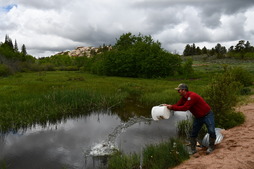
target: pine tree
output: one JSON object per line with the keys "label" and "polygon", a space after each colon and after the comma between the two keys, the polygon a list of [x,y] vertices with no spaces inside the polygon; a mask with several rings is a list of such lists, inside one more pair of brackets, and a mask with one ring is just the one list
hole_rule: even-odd
{"label": "pine tree", "polygon": [[191,54],[191,46],[188,44],[187,44],[183,52],[183,55],[186,56],[190,56]]}
{"label": "pine tree", "polygon": [[9,36],[6,34],[5,38],[5,42],[3,43],[7,44],[9,40]]}
{"label": "pine tree", "polygon": [[5,44],[9,46],[11,50],[12,49],[13,51],[14,47],[13,49],[13,44],[11,39],[7,34],[5,37]]}
{"label": "pine tree", "polygon": [[245,48],[245,52],[250,52],[251,46],[249,41],[248,41],[244,44]]}
{"label": "pine tree", "polygon": [[202,49],[202,54],[207,54],[207,48],[204,46]]}
{"label": "pine tree", "polygon": [[200,47],[197,47],[196,50],[196,54],[199,55],[202,53]]}
{"label": "pine tree", "polygon": [[196,46],[194,42],[191,47],[191,55],[195,55],[196,53]]}
{"label": "pine tree", "polygon": [[17,41],[15,39],[14,51],[17,52],[18,52],[18,48]]}
{"label": "pine tree", "polygon": [[27,54],[27,53],[25,45],[23,43],[21,52],[25,57]]}

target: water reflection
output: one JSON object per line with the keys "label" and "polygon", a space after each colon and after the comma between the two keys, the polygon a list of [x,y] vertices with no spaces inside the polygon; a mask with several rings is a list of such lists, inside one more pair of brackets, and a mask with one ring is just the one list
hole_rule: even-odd
{"label": "water reflection", "polygon": [[[38,125],[24,131],[19,131],[15,133],[2,134],[0,137],[0,161],[4,161],[10,169],[34,169],[43,168],[52,169],[73,168],[82,169],[84,168],[89,169],[102,167],[106,165],[105,158],[99,157],[85,156],[85,153],[91,149],[96,143],[99,143],[107,138],[122,122],[118,116],[107,113],[97,112],[85,117],[68,119],[58,124],[42,127]],[[175,116],[167,120],[163,120],[158,122],[152,121],[148,123],[147,121],[139,121],[121,131],[115,141],[117,148],[127,153],[130,152],[139,152],[141,147],[147,144],[159,142],[168,139],[176,134],[176,130],[175,125],[177,120],[185,118],[184,114],[183,116]]]}

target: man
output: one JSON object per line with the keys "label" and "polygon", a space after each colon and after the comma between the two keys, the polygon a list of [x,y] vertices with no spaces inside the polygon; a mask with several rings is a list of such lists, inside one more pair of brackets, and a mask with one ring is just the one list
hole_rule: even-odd
{"label": "man", "polygon": [[171,110],[180,111],[185,111],[189,110],[193,115],[194,117],[193,128],[190,137],[191,149],[190,154],[194,154],[198,151],[196,149],[196,145],[197,141],[196,140],[199,132],[203,125],[204,124],[205,124],[208,130],[209,136],[209,146],[206,153],[209,154],[214,150],[216,137],[215,130],[214,115],[209,105],[205,102],[203,98],[197,94],[188,90],[188,86],[185,84],[178,84],[180,85],[176,88],[175,88],[182,97],[181,98],[176,104],[172,105],[170,105],[166,104],[167,108]]}

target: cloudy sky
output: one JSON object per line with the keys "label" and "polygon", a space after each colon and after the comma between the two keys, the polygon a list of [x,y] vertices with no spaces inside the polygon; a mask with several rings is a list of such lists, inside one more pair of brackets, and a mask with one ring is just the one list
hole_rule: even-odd
{"label": "cloudy sky", "polygon": [[239,40],[250,41],[251,45],[254,46],[254,0],[0,0],[0,42],[4,42],[5,35],[8,35],[13,41],[17,40],[19,48],[25,43],[28,54],[38,57],[49,56],[58,52],[74,49],[79,46],[93,46],[97,47],[104,44],[109,45],[114,45],[116,41],[122,34],[130,32],[133,34],[151,35],[154,40],[161,42],[164,49],[181,54],[186,45],[194,43],[200,47],[212,48],[218,43],[228,48],[233,45],[237,44]]}

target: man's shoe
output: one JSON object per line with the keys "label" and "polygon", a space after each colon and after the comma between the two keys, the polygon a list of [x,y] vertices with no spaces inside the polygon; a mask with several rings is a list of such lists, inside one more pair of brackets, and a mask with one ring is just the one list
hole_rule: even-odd
{"label": "man's shoe", "polygon": [[210,136],[209,141],[209,146],[206,152],[206,154],[210,154],[213,150],[214,152],[215,146],[215,142],[216,138],[211,138]]}
{"label": "man's shoe", "polygon": [[197,153],[197,150],[190,150],[189,153],[189,155],[193,155],[193,154]]}
{"label": "man's shoe", "polygon": [[196,149],[196,145],[197,143],[196,138],[190,138],[190,148],[189,155],[193,155],[194,154],[198,151]]}
{"label": "man's shoe", "polygon": [[214,151],[214,147],[208,147],[207,151],[206,152],[207,155]]}

